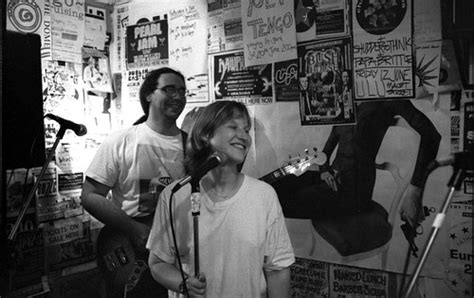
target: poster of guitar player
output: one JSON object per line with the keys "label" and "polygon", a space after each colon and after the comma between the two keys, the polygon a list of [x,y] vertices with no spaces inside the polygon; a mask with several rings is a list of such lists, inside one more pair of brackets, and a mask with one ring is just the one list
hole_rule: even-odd
{"label": "poster of guitar player", "polygon": [[300,73],[299,78],[301,125],[338,124],[355,123],[354,104],[351,79],[352,72],[351,67],[350,38],[343,38],[329,41],[319,42],[314,42],[304,45],[298,46],[299,67]]}
{"label": "poster of guitar player", "polygon": [[[449,167],[434,169],[424,185],[423,178],[426,167],[431,160],[449,155],[450,132],[445,123],[450,120],[448,102],[440,101],[440,107],[434,107],[429,100],[368,101],[356,104],[356,124],[319,125],[301,126],[299,111],[290,107],[291,102],[281,102],[264,111],[256,121],[255,139],[259,140],[254,157],[250,154],[246,160],[255,160],[255,164],[244,164],[243,169],[250,175],[261,177],[283,165],[288,169],[289,156],[298,156],[301,162],[295,164],[295,168],[308,170],[292,175],[288,174],[272,184],[277,192],[295,253],[299,257],[358,267],[403,273],[404,261],[408,252],[411,258],[409,273],[413,270],[429,235],[430,227],[440,206],[450,174]],[[442,276],[447,262],[448,246],[445,240],[450,238],[446,231],[441,231],[439,240],[433,248],[423,271],[438,277]],[[303,167],[305,163],[311,163],[314,155],[319,157],[322,152],[326,155],[328,162],[314,169]],[[418,226],[409,206],[416,206],[424,218]],[[405,228],[410,220],[415,222],[416,231]]]}

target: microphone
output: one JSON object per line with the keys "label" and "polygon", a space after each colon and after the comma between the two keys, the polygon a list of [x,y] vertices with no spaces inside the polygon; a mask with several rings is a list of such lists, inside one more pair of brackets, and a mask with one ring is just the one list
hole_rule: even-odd
{"label": "microphone", "polygon": [[199,167],[191,172],[191,174],[184,177],[173,187],[172,192],[173,194],[177,191],[183,186],[190,182],[196,182],[200,180],[207,172],[213,169],[222,163],[226,161],[227,157],[224,153],[219,152],[215,152],[210,155],[208,159]]}
{"label": "microphone", "polygon": [[44,116],[58,122],[62,127],[63,125],[66,129],[70,129],[74,131],[77,136],[82,136],[86,134],[87,133],[87,129],[85,125],[75,123],[71,121],[67,120],[55,115],[49,113]]}
{"label": "microphone", "polygon": [[451,154],[447,157],[442,159],[437,160],[433,160],[428,166],[428,170],[433,170],[439,167],[447,166],[451,165],[467,169],[473,169],[474,167],[473,154],[468,151],[464,151],[462,152],[458,152]]}

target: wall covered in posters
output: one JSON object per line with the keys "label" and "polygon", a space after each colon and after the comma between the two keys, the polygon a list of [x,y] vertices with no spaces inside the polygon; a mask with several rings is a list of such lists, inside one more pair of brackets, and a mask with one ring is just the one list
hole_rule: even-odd
{"label": "wall covered in posters", "polygon": [[[268,26],[259,35],[273,29],[272,35],[250,40],[248,34],[261,27],[248,27],[249,18],[242,18],[242,11],[248,9],[249,1],[164,1],[162,6],[150,1],[118,1],[114,6],[90,11],[106,12],[106,19],[94,18],[94,22],[80,23],[80,7],[91,3],[78,1],[74,10],[47,10],[51,2],[44,0],[31,7],[32,11],[44,10],[42,25],[29,24],[41,32],[44,40],[43,83],[44,111],[87,125],[88,134],[80,138],[69,132],[57,150],[53,165],[28,211],[17,247],[25,260],[36,260],[20,268],[18,289],[34,282],[43,283],[40,277],[78,267],[88,268],[95,257],[94,236],[102,225],[86,214],[80,205],[80,192],[83,174],[93,154],[105,136],[118,129],[130,126],[142,113],[138,98],[139,85],[150,70],[165,65],[180,69],[187,77],[188,105],[178,122],[183,123],[187,113],[216,100],[238,100],[249,106],[254,122],[252,133],[254,144],[242,169],[247,175],[261,177],[288,163],[296,165],[303,157],[324,156],[326,163],[314,166],[297,177],[288,176],[274,185],[279,195],[298,262],[291,268],[294,297],[312,296],[337,297],[383,296],[398,290],[405,260],[410,256],[408,271],[413,270],[428,237],[431,225],[439,209],[451,171],[450,167],[439,168],[431,173],[425,184],[420,183],[420,173],[431,159],[447,157],[449,153],[467,149],[472,145],[472,92],[463,90],[452,45],[435,32],[426,33],[427,22],[440,21],[440,16],[436,14],[418,19],[419,1],[403,0],[399,1],[345,0],[321,1],[299,0],[274,2],[285,3],[284,10],[265,15],[251,14],[255,18],[263,18]],[[468,204],[453,207],[434,246],[416,289],[421,295],[439,289],[448,293],[462,293],[450,283],[433,284],[431,280],[456,280],[472,290],[467,265],[461,258],[467,257],[469,234],[464,232],[466,218],[473,215]],[[25,180],[30,187],[35,177],[24,169],[8,171],[9,226],[16,218]],[[410,200],[410,196],[421,189],[426,214],[413,239],[407,236],[401,214]],[[341,198],[365,201],[370,208],[361,217],[341,217],[340,206],[325,203],[325,198]],[[70,39],[60,40],[48,55],[48,13],[52,15],[52,36],[85,36],[89,45],[105,43],[103,49],[85,50]],[[277,46],[291,48],[290,55],[277,55],[250,62],[245,52],[261,45],[264,53]],[[473,191],[473,174],[469,172],[461,190],[456,195],[456,202],[466,202]],[[47,146],[51,148],[58,129],[57,123],[48,119],[45,126]],[[268,25],[280,15],[285,16],[287,27],[279,29]],[[337,182],[339,190],[331,190],[326,180],[329,172]],[[10,28],[28,28],[28,24],[18,27],[18,21],[11,21]],[[101,38],[90,40],[93,35],[85,33],[87,27]],[[16,12],[16,1],[9,1],[10,12]],[[105,23],[110,37],[98,28]],[[332,214],[333,220],[324,219],[322,213]],[[60,1],[64,8],[70,1]],[[289,192],[294,200],[289,202]]]}

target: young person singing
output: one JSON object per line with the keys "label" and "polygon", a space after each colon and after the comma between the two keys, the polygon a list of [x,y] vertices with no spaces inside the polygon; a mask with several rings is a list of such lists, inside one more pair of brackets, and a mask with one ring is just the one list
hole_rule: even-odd
{"label": "young person singing", "polygon": [[[209,105],[198,115],[190,132],[187,144],[187,164],[190,170],[197,169],[216,151],[225,156],[220,164],[203,176],[199,183],[200,194],[199,239],[197,244],[193,239],[194,225],[191,209],[191,184],[186,184],[173,194],[174,182],[161,193],[147,247],[150,251],[149,264],[154,278],[174,292],[175,297],[180,294],[199,295],[206,297],[290,297],[290,266],[295,259],[280,204],[273,188],[264,182],[248,176],[239,171],[251,145],[251,121],[247,108],[243,104],[232,101],[218,101]],[[199,245],[199,272],[195,272],[195,245]],[[175,246],[170,221],[171,212],[177,246]],[[184,281],[179,268],[180,262],[185,273]]]}

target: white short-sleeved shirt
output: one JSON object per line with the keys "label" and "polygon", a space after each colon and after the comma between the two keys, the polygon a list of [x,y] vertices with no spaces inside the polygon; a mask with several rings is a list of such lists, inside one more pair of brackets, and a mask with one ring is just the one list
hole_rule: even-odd
{"label": "white short-sleeved shirt", "polygon": [[[205,273],[207,280],[207,288],[206,297],[266,297],[266,284],[263,270],[279,270],[290,266],[295,260],[293,250],[285,224],[284,217],[276,194],[273,188],[265,182],[246,176],[240,188],[234,196],[224,201],[214,202],[210,199],[201,187],[200,199],[201,203],[199,219],[199,262],[200,272]],[[193,217],[191,213],[190,195],[191,189],[189,183],[173,195],[173,219],[181,261],[186,272],[194,275],[194,262]],[[169,221],[169,205],[172,183],[161,194],[147,246],[150,252],[166,262],[176,264],[175,251]],[[177,297],[177,293],[169,292]]]}
{"label": "white short-sleeved shirt", "polygon": [[183,142],[182,135],[170,136],[161,135],[153,130],[144,123],[113,133],[101,145],[86,172],[86,176],[112,188],[112,199],[124,212],[133,217],[151,214],[155,209],[159,193],[167,185],[177,179],[181,178],[185,175],[184,162]]}

